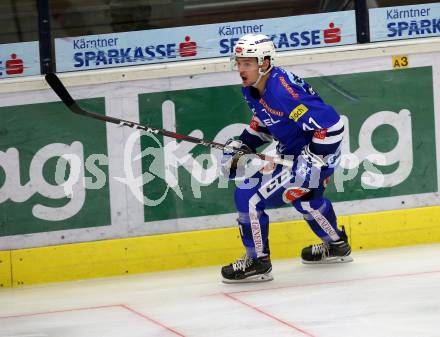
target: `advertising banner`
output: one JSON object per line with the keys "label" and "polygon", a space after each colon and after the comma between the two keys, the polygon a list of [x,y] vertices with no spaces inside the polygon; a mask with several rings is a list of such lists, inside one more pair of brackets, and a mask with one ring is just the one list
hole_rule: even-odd
{"label": "advertising banner", "polygon": [[401,6],[369,9],[370,29],[370,37],[371,41],[381,41],[418,38],[434,36],[440,36],[440,3],[429,3],[419,5]]}
{"label": "advertising banner", "polygon": [[[343,146],[343,160],[328,189],[327,196],[334,201],[360,200],[437,191],[437,173],[435,155],[435,137],[434,128],[426,126],[434,125],[434,110],[431,66],[396,71],[392,70],[321,77],[308,79],[317,92],[343,116],[346,128]],[[219,178],[218,165],[221,155],[220,151],[173,140],[166,140],[164,149],[157,145],[162,141],[154,141],[149,137],[143,137],[142,150],[148,149],[143,160],[143,172],[148,172],[151,176],[144,186],[145,221],[150,221],[235,212],[233,198],[235,183]],[[222,142],[239,135],[252,116],[240,95],[240,85],[207,88],[145,94],[140,95],[139,103],[141,123],[171,130],[175,124],[178,133],[187,134]],[[155,151],[161,154],[159,161],[163,161],[168,167],[155,165],[156,156],[151,156]],[[416,98],[409,92],[418,92]]]}
{"label": "advertising banner", "polygon": [[[66,229],[85,228],[110,224],[110,208],[108,180],[97,178],[108,177],[106,161],[107,148],[105,132],[106,125],[97,121],[85,121],[71,113],[61,102],[0,107],[0,118],[2,122],[0,128],[0,236],[56,231]],[[82,105],[100,112],[104,110],[104,100],[100,98],[79,101]]]}
{"label": "advertising banner", "polygon": [[[0,250],[135,236],[149,235],[235,226],[237,214],[234,205],[235,182],[220,176],[220,150],[115,125],[73,114],[47,89],[43,90],[0,94]],[[326,196],[333,201],[337,215],[347,215],[438,204],[439,176],[437,160],[440,142],[435,133],[440,111],[438,105],[439,73],[435,54],[409,55],[411,67],[392,71],[391,57],[380,57],[373,59],[316,63],[311,66],[292,65],[285,68],[305,77],[319,95],[339,112],[345,124],[341,163],[327,188]],[[238,73],[223,72],[186,76],[169,77],[131,82],[119,82],[69,87],[70,92],[84,109],[150,126],[221,143],[240,134],[251,118],[251,113],[242,96]],[[287,206],[267,211],[272,222],[301,219],[301,214]],[[272,146],[261,150],[271,152]]]}
{"label": "advertising banner", "polygon": [[31,42],[26,42],[6,44],[0,44],[0,78],[34,75],[40,74],[40,69],[39,46],[38,41]]}
{"label": "advertising banner", "polygon": [[230,56],[233,47],[240,37],[248,33],[265,34],[271,36],[278,51],[350,44],[356,44],[356,27],[354,10],[338,12],[245,21],[140,31],[95,35],[61,38],[55,39],[56,65],[59,72],[84,70],[166,62]]}

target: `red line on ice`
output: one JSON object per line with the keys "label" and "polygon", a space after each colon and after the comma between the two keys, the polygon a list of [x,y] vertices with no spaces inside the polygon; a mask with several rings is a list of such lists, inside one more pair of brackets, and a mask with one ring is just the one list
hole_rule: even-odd
{"label": "red line on ice", "polygon": [[122,308],[136,315],[145,319],[152,323],[161,327],[178,336],[184,337],[186,336],[177,331],[154,319],[140,312],[135,310],[127,305],[123,304],[116,304],[112,305],[107,305],[90,307],[76,308],[67,309],[51,311],[31,313],[14,315],[6,316],[0,316],[0,320],[17,318],[21,318],[42,315],[57,314],[78,311],[94,310],[110,308]]}
{"label": "red line on ice", "polygon": [[300,328],[293,324],[285,321],[261,309],[255,306],[241,300],[235,297],[229,293],[221,293],[225,296],[248,307],[264,315],[297,331],[307,336],[311,337],[315,337],[317,336],[313,335],[305,330],[301,328]]}
{"label": "red line on ice", "polygon": [[[252,293],[264,291],[268,291],[282,289],[296,288],[317,286],[334,284],[345,283],[349,283],[363,281],[368,281],[385,279],[403,277],[407,277],[424,275],[431,274],[436,274],[440,273],[440,270],[432,270],[434,271],[417,272],[411,273],[393,274],[387,275],[358,278],[319,282],[300,284],[275,287],[263,288],[247,290],[235,291],[227,292],[227,294],[233,294]],[[213,295],[219,295],[218,294],[211,294]]]}
{"label": "red line on ice", "polygon": [[103,306],[88,307],[80,308],[76,308],[59,310],[42,312],[31,313],[14,315],[6,316],[0,316],[0,319],[4,319],[19,318],[35,316],[42,315],[54,314],[71,312],[78,311],[92,310],[103,309],[114,307],[118,307],[121,305],[105,305]]}
{"label": "red line on ice", "polygon": [[160,326],[165,329],[179,336],[185,337],[186,336],[177,331],[171,328],[156,320],[151,318],[140,312],[135,310],[132,308],[124,304],[120,305],[120,306],[133,313],[155,324]]}

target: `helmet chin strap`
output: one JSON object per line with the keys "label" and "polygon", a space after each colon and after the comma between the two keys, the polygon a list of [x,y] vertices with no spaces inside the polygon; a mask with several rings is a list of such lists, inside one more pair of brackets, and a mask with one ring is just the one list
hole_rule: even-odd
{"label": "helmet chin strap", "polygon": [[272,65],[264,72],[260,67],[259,70],[259,76],[256,82],[251,85],[252,86],[256,88],[257,88],[258,83],[259,83],[263,76],[267,75],[271,70],[273,67],[273,65]]}

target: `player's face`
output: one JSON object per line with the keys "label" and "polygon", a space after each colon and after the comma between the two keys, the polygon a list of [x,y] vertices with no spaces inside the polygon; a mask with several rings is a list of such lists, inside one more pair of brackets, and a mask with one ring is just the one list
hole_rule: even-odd
{"label": "player's face", "polygon": [[259,69],[258,65],[257,60],[256,58],[248,57],[240,57],[236,58],[236,65],[238,69],[240,76],[242,80],[242,85],[245,86],[250,86],[258,80],[259,74]]}

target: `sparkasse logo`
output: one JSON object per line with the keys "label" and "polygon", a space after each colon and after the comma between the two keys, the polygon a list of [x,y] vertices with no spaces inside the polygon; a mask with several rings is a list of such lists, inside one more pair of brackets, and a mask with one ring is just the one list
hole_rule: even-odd
{"label": "sparkasse logo", "polygon": [[112,36],[107,38],[86,38],[74,39],[72,43],[74,51],[79,50],[73,54],[74,62],[74,67],[77,69],[93,68],[115,64],[143,64],[149,61],[168,59],[175,59],[179,57],[192,57],[197,55],[197,41],[191,41],[191,36],[185,36],[184,41],[179,42],[161,43],[154,45],[144,45],[138,46],[134,45],[127,47],[119,47],[125,43],[120,41],[121,38]]}
{"label": "sparkasse logo", "polygon": [[5,70],[6,76],[10,76],[22,74],[24,73],[24,63],[22,59],[18,57],[16,53],[12,53],[7,60],[0,60],[0,76],[4,76],[4,72]]}
{"label": "sparkasse logo", "polygon": [[[329,22],[327,28],[323,29],[317,29],[298,31],[277,32],[273,34],[265,33],[271,37],[276,49],[280,50],[301,47],[317,46],[331,44],[342,43],[342,28],[337,26],[334,22]],[[231,36],[220,40],[219,43],[220,51],[219,49],[220,54],[230,54],[234,49],[235,45],[239,38],[235,36]],[[240,49],[235,49],[236,53],[241,53]]]}

